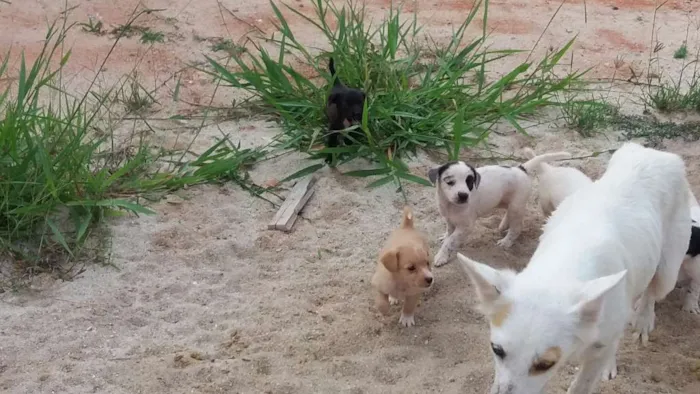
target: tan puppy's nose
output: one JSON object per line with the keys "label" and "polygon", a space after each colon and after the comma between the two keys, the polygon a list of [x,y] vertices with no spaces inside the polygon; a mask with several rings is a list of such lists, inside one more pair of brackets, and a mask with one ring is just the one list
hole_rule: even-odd
{"label": "tan puppy's nose", "polygon": [[431,285],[433,281],[433,277],[431,276],[427,277],[425,277],[425,282],[429,285]]}

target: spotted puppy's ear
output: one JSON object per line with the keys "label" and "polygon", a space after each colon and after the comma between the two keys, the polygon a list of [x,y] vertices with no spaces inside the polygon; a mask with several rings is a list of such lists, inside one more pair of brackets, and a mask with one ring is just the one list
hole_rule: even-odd
{"label": "spotted puppy's ear", "polygon": [[434,185],[436,185],[439,177],[441,166],[437,166],[439,167],[434,167],[430,169],[429,168],[428,175],[429,181]]}
{"label": "spotted puppy's ear", "polygon": [[469,165],[469,166],[473,173],[475,177],[474,185],[473,188],[474,190],[478,188],[480,183],[481,177],[481,176],[479,173],[473,166]]}

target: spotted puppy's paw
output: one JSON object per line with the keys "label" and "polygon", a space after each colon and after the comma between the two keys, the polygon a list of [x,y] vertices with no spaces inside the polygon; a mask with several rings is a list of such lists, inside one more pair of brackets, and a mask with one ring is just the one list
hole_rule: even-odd
{"label": "spotted puppy's paw", "polygon": [[497,242],[497,246],[507,249],[511,248],[514,242],[513,241],[511,237],[507,236],[505,236],[505,237]]}
{"label": "spotted puppy's paw", "polygon": [[435,255],[434,261],[434,265],[435,267],[439,267],[446,264],[449,260],[449,254],[450,253],[445,250],[447,248],[441,248],[436,256]]}

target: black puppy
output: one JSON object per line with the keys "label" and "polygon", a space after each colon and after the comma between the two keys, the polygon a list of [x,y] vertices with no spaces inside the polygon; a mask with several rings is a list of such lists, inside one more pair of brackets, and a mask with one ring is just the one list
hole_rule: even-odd
{"label": "black puppy", "polygon": [[[354,125],[361,123],[363,115],[364,102],[366,97],[364,92],[360,89],[350,88],[344,85],[336,75],[333,57],[329,60],[329,70],[334,80],[332,89],[328,98],[326,110],[329,123],[329,132],[327,136],[326,143],[327,147],[338,147],[342,141],[342,135],[341,131]],[[331,163],[333,155],[330,154],[326,157],[326,162]]]}

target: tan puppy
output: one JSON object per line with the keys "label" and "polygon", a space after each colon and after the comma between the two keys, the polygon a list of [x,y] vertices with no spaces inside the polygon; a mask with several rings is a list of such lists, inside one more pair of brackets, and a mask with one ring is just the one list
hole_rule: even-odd
{"label": "tan puppy", "polygon": [[400,299],[404,301],[402,312],[399,322],[402,326],[408,327],[414,325],[414,312],[421,294],[433,284],[433,277],[430,267],[430,259],[429,248],[425,236],[414,228],[412,209],[404,207],[402,225],[391,234],[380,254],[376,271],[372,279],[372,284],[376,294],[376,306],[383,315],[389,314],[389,304],[396,304]]}

